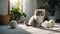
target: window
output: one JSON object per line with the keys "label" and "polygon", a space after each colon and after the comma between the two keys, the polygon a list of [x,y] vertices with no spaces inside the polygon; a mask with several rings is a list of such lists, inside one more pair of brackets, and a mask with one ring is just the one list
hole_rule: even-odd
{"label": "window", "polygon": [[18,1],[20,5],[20,0],[10,0],[10,11],[12,7],[13,7]]}
{"label": "window", "polygon": [[12,7],[18,2],[20,6],[20,9],[23,10],[23,0],[10,0],[10,11]]}
{"label": "window", "polygon": [[20,0],[20,9],[24,10],[23,9],[23,0]]}

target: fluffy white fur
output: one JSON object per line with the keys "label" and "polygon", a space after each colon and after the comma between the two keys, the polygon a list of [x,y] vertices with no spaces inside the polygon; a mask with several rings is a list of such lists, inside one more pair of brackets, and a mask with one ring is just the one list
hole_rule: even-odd
{"label": "fluffy white fur", "polygon": [[35,16],[35,15],[31,17],[28,24],[36,27],[39,27],[42,22],[43,22],[44,18],[43,16]]}
{"label": "fluffy white fur", "polygon": [[55,26],[56,24],[54,20],[48,20],[50,21],[45,21],[41,24],[42,26],[42,27],[46,28],[50,28]]}
{"label": "fluffy white fur", "polygon": [[17,24],[18,23],[14,20],[13,19],[10,23],[10,27],[12,28],[16,28]]}

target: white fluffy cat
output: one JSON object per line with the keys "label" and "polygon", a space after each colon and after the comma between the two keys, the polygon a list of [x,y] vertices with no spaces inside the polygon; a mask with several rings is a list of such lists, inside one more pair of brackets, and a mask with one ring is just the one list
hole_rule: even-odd
{"label": "white fluffy cat", "polygon": [[45,13],[45,9],[44,11],[40,11],[40,9],[37,10],[36,9],[34,15],[30,18],[27,24],[28,24],[35,27],[39,27],[43,21],[44,19]]}

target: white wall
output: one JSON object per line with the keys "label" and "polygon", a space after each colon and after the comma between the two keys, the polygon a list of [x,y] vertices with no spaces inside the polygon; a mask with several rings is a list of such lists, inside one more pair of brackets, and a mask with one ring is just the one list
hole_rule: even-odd
{"label": "white wall", "polygon": [[8,15],[8,0],[0,0],[0,15]]}
{"label": "white wall", "polygon": [[36,0],[23,0],[23,10],[26,14],[27,15],[26,20],[27,20],[27,22],[34,13],[35,8],[36,10]]}

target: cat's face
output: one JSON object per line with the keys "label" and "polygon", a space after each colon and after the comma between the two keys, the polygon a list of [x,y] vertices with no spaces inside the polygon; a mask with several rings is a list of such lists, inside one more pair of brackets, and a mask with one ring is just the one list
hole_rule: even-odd
{"label": "cat's face", "polygon": [[44,12],[42,11],[36,11],[36,16],[43,16],[44,14]]}

